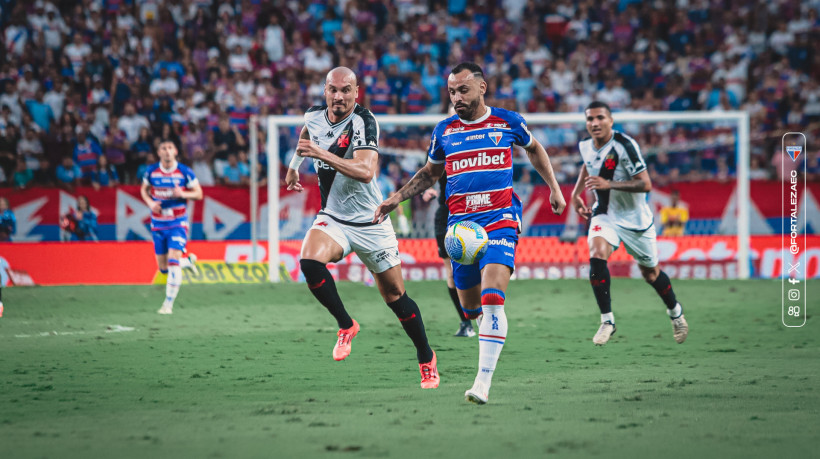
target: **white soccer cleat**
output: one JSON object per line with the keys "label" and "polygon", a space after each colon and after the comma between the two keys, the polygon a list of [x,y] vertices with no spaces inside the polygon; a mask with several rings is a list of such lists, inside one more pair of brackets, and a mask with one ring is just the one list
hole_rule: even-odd
{"label": "white soccer cleat", "polygon": [[610,321],[607,321],[602,323],[599,329],[593,338],[594,344],[599,345],[603,345],[607,343],[616,330],[615,324]]}
{"label": "white soccer cleat", "polygon": [[465,397],[466,401],[476,404],[480,405],[488,403],[488,388],[482,383],[478,381],[475,381],[473,386],[465,392]]}
{"label": "white soccer cleat", "polygon": [[158,314],[165,315],[169,315],[173,313],[173,305],[172,303],[164,302],[162,306],[158,311]]}
{"label": "white soccer cleat", "polygon": [[197,265],[196,267],[197,257],[195,254],[192,253],[188,255],[188,259],[190,263],[190,266],[186,266],[186,269],[190,269],[195,276],[199,276],[199,271]]}
{"label": "white soccer cleat", "polygon": [[673,334],[675,341],[679,344],[683,343],[687,339],[689,329],[688,324],[685,319],[683,313],[679,317],[672,319],[673,329]]}

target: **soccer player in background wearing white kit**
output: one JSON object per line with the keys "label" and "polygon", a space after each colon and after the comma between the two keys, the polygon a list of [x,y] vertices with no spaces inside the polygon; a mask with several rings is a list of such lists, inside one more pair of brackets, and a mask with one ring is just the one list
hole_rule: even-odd
{"label": "soccer player in background wearing white kit", "polygon": [[[622,240],[627,251],[636,261],[644,278],[656,291],[667,306],[667,312],[672,322],[674,340],[682,344],[688,336],[688,326],[674,292],[669,278],[659,267],[653,214],[646,201],[652,184],[637,142],[629,136],[612,129],[614,121],[609,106],[601,101],[592,101],[585,110],[587,130],[592,137],[579,143],[583,164],[570,201],[579,214],[590,221],[588,239],[590,258],[590,280],[601,314],[601,325],[593,338],[595,345],[604,345],[616,331],[614,316],[612,312],[610,291],[611,283],[607,260]],[[589,209],[581,196],[585,188],[593,190],[596,196],[596,203]]]}
{"label": "soccer player in background wearing white kit", "polygon": [[305,157],[313,158],[318,175],[323,207],[302,243],[300,266],[312,295],[334,316],[340,329],[333,351],[333,360],[342,361],[350,355],[352,340],[360,330],[359,324],[348,315],[326,263],[338,262],[351,252],[355,252],[373,274],[383,299],[395,314],[416,348],[422,389],[436,388],[439,384],[436,355],[429,345],[418,305],[407,295],[403,282],[397,240],[390,220],[373,224],[372,217],[383,197],[374,178],[378,164],[379,127],[372,113],[355,102],[358,92],[357,77],[349,68],[337,67],[327,74],[324,92],[327,106],[314,106],[305,113],[305,126],[301,131],[299,143],[286,175],[287,189],[301,192],[303,188],[299,181],[298,167]]}

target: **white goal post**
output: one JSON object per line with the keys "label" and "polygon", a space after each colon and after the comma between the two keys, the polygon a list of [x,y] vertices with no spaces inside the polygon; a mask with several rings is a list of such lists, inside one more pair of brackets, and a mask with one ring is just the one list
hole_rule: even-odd
{"label": "white goal post", "polygon": [[[681,112],[615,112],[614,117],[617,124],[630,123],[650,123],[669,122],[680,123],[729,122],[735,124],[737,131],[737,185],[736,189],[738,208],[737,221],[737,270],[739,279],[748,279],[750,275],[750,191],[749,173],[750,153],[750,118],[748,113],[743,111],[710,112],[692,111]],[[279,188],[280,148],[278,131],[280,127],[302,126],[305,120],[300,116],[268,116],[267,122],[268,194],[268,241],[269,275],[271,282],[280,282],[279,267],[280,263],[279,242]],[[375,117],[381,126],[433,126],[445,118],[445,115],[385,115]],[[585,124],[583,113],[570,114],[566,113],[543,114],[522,114],[528,123],[534,125],[557,124]]]}

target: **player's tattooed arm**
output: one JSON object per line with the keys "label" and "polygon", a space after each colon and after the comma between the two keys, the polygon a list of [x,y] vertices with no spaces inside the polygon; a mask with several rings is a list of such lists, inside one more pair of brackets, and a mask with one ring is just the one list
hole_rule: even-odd
{"label": "player's tattooed arm", "polygon": [[444,163],[436,164],[428,161],[415,175],[411,180],[378,207],[374,216],[373,222],[378,223],[382,222],[400,203],[426,190],[436,183],[444,172]]}
{"label": "player's tattooed arm", "polygon": [[557,215],[561,214],[566,206],[566,202],[563,196],[559,185],[552,168],[551,163],[544,147],[537,140],[533,138],[531,143],[525,150],[532,165],[550,188],[550,202],[553,213]]}
{"label": "player's tattooed arm", "polygon": [[648,172],[644,170],[627,181],[611,181],[598,176],[590,176],[585,179],[585,187],[592,190],[606,190],[611,189],[621,191],[638,193],[651,191],[652,185]]}

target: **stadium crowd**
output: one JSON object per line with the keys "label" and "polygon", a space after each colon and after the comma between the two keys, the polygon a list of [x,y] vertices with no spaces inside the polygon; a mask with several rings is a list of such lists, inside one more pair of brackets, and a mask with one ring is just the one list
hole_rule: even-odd
{"label": "stadium crowd", "polygon": [[[820,1],[692,0],[642,2],[635,0],[560,0],[548,3],[529,0],[335,0],[262,2],[258,0],[38,0],[31,2],[3,0],[0,5],[4,44],[0,61],[0,184],[17,187],[54,185],[69,188],[85,183],[98,187],[138,183],[143,168],[156,161],[154,150],[160,138],[171,138],[178,146],[181,160],[192,167],[202,184],[246,185],[249,181],[248,126],[250,115],[286,114],[301,115],[308,106],[322,103],[323,76],[337,64],[355,69],[360,79],[360,102],[376,113],[444,113],[447,109],[446,76],[453,65],[469,59],[483,66],[489,82],[488,104],[526,112],[580,112],[593,98],[607,102],[615,110],[747,110],[752,118],[752,179],[776,178],[787,171],[781,170],[780,134],[787,130],[820,133],[820,58],[813,43],[820,39]],[[643,146],[653,179],[661,184],[682,180],[731,179],[734,173],[734,134],[730,127],[719,125],[656,125],[626,126]],[[411,129],[382,134],[383,173],[398,185],[412,173],[426,147],[429,130]],[[583,126],[531,126],[549,149],[562,183],[573,183],[580,160],[574,145]],[[820,179],[820,160],[816,151],[809,152],[809,178]],[[284,146],[295,146],[294,129],[281,129],[280,136]],[[260,128],[261,177],[265,177],[264,128]],[[527,169],[519,169],[515,177],[526,184],[533,179]],[[283,161],[293,148],[283,148]]]}

